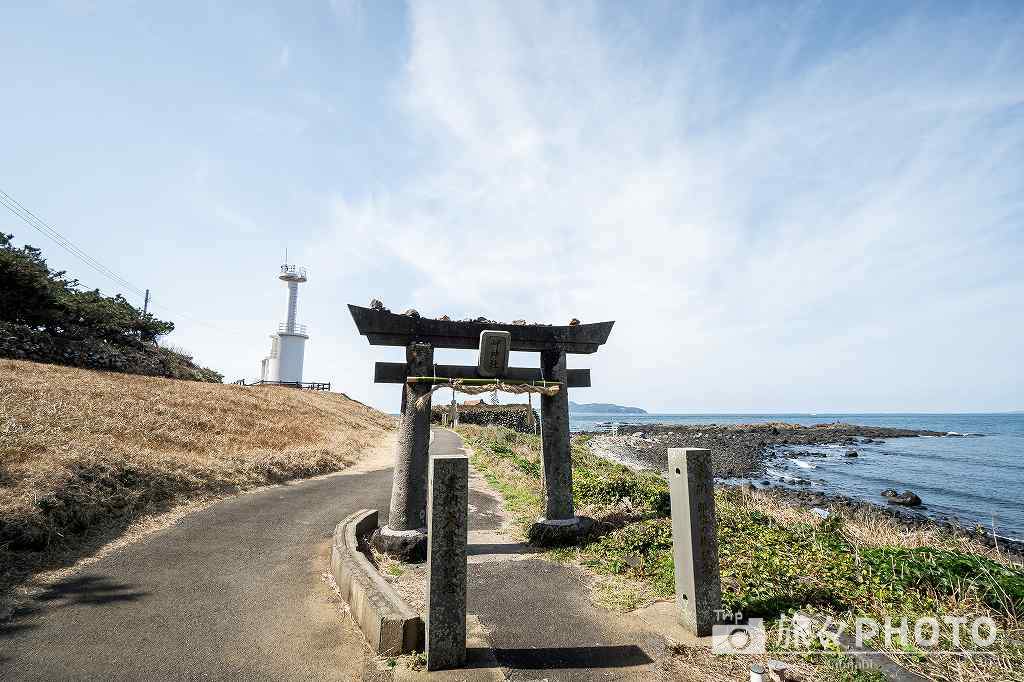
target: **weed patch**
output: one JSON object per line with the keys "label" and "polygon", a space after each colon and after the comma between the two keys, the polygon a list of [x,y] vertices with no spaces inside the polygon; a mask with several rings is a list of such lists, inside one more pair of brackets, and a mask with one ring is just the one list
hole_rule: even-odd
{"label": "weed patch", "polygon": [[[992,618],[1000,635],[991,650],[981,656],[958,653],[955,633],[945,628],[940,634],[940,646],[949,653],[927,656],[910,646],[886,652],[910,669],[929,676],[966,679],[1011,679],[1024,664],[1023,633],[1018,617],[1024,598],[1024,568],[1010,561],[985,555],[986,549],[946,538],[940,532],[916,535],[905,542],[935,541],[943,546],[898,546],[905,537],[891,521],[852,519],[834,513],[824,520],[803,509],[777,506],[766,497],[727,488],[716,489],[716,511],[723,608],[766,619],[771,636],[783,617],[802,612],[849,624],[860,615],[878,620],[938,616]],[[656,473],[635,471],[591,454],[584,438],[572,438],[574,493],[578,508],[597,519],[600,533],[584,545],[550,551],[550,558],[582,564],[598,576],[596,601],[614,608],[635,608],[652,599],[674,597],[674,571],[668,484]],[[494,428],[462,427],[459,431],[474,451],[474,463],[501,493],[523,530],[540,514],[543,499],[539,437]],[[847,658],[824,651],[801,658],[823,679],[871,680],[879,678],[851,666]]]}

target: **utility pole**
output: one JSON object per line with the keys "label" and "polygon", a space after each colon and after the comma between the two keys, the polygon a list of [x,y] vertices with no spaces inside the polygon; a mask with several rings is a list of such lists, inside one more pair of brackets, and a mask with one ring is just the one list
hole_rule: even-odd
{"label": "utility pole", "polygon": [[150,290],[147,288],[145,292],[144,306],[144,310],[143,312],[145,316],[148,312],[148,305],[150,298]]}

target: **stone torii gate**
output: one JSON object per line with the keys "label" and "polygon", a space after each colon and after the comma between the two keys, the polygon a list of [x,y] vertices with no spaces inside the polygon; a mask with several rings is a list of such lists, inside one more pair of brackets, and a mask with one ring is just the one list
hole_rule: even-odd
{"label": "stone torii gate", "polygon": [[[540,352],[539,368],[508,368],[498,379],[509,381],[555,381],[563,387],[552,396],[541,396],[543,468],[545,495],[545,514],[530,528],[530,540],[538,544],[556,544],[572,540],[587,532],[594,521],[574,515],[567,388],[590,387],[590,369],[566,369],[566,354],[592,354],[607,340],[614,322],[559,326],[530,324],[502,324],[486,321],[458,321],[429,319],[413,314],[397,314],[381,308],[348,307],[360,334],[372,345],[406,347],[406,363],[376,362],[374,382],[403,384],[401,412],[388,523],[375,534],[372,541],[375,548],[407,561],[426,558],[426,516],[431,384],[405,382],[409,376],[473,379],[485,378],[476,366],[434,365],[433,354],[435,348],[477,349],[483,331],[509,332],[511,351]],[[417,408],[417,401],[425,396],[426,407]]]}

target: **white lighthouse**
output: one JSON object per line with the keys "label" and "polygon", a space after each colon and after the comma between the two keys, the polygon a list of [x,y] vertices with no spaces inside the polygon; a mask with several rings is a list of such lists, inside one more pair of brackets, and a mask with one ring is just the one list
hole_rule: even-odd
{"label": "white lighthouse", "polygon": [[307,281],[307,268],[284,263],[280,268],[279,279],[288,284],[288,302],[286,323],[279,323],[277,333],[271,335],[271,348],[269,356],[263,359],[261,366],[261,381],[289,383],[302,382],[305,341],[309,338],[306,332],[306,326],[296,323],[298,285]]}

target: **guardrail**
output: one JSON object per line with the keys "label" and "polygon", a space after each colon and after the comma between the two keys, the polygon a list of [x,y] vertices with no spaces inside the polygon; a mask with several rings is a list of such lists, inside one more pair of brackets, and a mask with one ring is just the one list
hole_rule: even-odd
{"label": "guardrail", "polygon": [[270,385],[297,388],[302,390],[321,391],[329,391],[331,387],[331,382],[295,382],[269,381],[261,380],[248,383],[243,379],[233,382],[234,385],[249,386]]}
{"label": "guardrail", "polygon": [[308,271],[306,267],[302,266],[298,266],[291,264],[282,264],[280,268],[281,274],[301,277],[305,279],[308,275]]}
{"label": "guardrail", "polygon": [[278,333],[292,333],[306,335],[307,333],[307,327],[303,324],[295,324],[290,326],[286,323],[279,323],[278,328]]}

